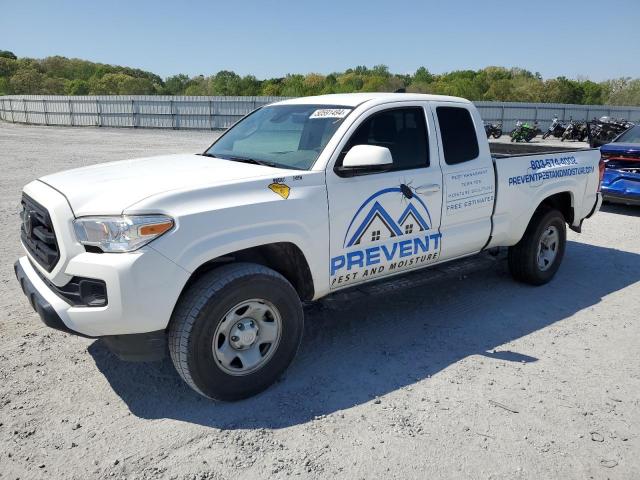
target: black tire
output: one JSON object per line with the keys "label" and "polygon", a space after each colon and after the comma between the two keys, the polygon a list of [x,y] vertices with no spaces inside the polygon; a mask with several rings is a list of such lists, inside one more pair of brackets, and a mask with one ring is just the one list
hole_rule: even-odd
{"label": "black tire", "polygon": [[[566,226],[564,217],[560,211],[554,209],[540,208],[533,216],[521,240],[515,245],[509,248],[508,255],[508,263],[511,274],[516,280],[533,285],[543,285],[550,281],[556,273],[563,259],[566,243]],[[556,227],[559,236],[555,259],[545,269],[541,269],[538,263],[538,249],[543,234],[548,231],[550,227]]]}
{"label": "black tire", "polygon": [[[276,381],[293,360],[302,338],[304,321],[301,302],[293,286],[280,274],[264,266],[248,263],[235,263],[220,267],[205,275],[193,283],[179,301],[171,318],[169,332],[169,349],[175,368],[186,383],[197,392],[210,399],[232,401],[249,397],[263,391]],[[236,305],[250,299],[265,299],[277,308],[281,318],[281,332],[276,349],[258,370],[239,376],[224,372],[213,353],[213,340],[217,327],[224,319],[225,314]]]}
{"label": "black tire", "polygon": [[495,139],[499,139],[503,134],[503,131],[500,129],[499,129],[494,132],[493,136]]}
{"label": "black tire", "polygon": [[546,132],[542,135],[543,140],[544,138],[545,140],[548,136],[549,138],[550,132],[548,131]]}

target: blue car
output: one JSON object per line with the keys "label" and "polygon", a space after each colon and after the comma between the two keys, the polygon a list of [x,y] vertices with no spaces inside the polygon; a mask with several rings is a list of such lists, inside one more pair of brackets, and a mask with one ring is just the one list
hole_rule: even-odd
{"label": "blue car", "polygon": [[601,190],[604,200],[612,202],[630,205],[640,205],[640,126],[634,126],[620,135],[611,143],[604,145],[600,148],[605,167],[605,171],[601,186]]}

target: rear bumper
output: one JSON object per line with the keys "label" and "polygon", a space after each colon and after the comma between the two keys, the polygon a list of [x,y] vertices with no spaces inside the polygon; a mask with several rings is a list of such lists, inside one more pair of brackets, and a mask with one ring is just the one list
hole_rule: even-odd
{"label": "rear bumper", "polygon": [[631,205],[640,205],[640,173],[636,173],[623,170],[618,170],[611,168],[606,168],[601,190],[606,201]]}
{"label": "rear bumper", "polygon": [[627,205],[636,206],[640,205],[640,194],[623,194],[612,192],[603,192],[603,196],[606,201],[614,203],[618,203]]}

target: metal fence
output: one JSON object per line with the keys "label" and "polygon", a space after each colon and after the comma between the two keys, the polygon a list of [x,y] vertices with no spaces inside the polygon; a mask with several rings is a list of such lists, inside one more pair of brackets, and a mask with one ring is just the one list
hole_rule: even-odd
{"label": "metal fence", "polygon": [[576,120],[581,121],[590,120],[604,116],[631,121],[635,123],[640,123],[640,107],[589,105],[559,104],[531,103],[492,102],[478,101],[474,103],[479,110],[483,120],[490,122],[502,122],[504,131],[507,132],[513,129],[518,120],[525,122],[538,122],[541,129],[546,131],[555,115],[562,121]]}
{"label": "metal fence", "polygon": [[[261,106],[285,98],[263,96],[247,97],[216,96],[206,97],[174,96],[0,96],[0,118],[9,122],[42,125],[193,129],[225,129],[243,116]],[[640,107],[600,106],[495,102],[475,102],[484,120],[492,122],[502,121],[504,131],[510,131],[518,120],[530,122],[537,121],[544,131],[555,115],[561,120],[587,120],[605,115],[640,123]]]}
{"label": "metal fence", "polygon": [[8,122],[46,125],[117,127],[190,129],[222,129],[227,128],[243,116],[261,106],[281,99],[281,97],[270,97],[264,96],[248,97],[215,96],[209,97],[174,96],[36,96],[0,96],[0,118]]}

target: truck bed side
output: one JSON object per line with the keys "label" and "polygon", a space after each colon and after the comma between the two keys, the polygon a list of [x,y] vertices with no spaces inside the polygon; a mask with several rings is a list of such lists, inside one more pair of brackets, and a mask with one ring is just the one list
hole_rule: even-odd
{"label": "truck bed side", "polygon": [[601,153],[596,149],[589,149],[528,155],[508,156],[493,159],[496,176],[496,201],[494,210],[492,236],[488,247],[514,245],[521,239],[534,212],[542,202],[554,195],[564,194],[561,198],[569,198],[572,218],[567,218],[571,226],[578,227],[583,219],[591,212],[596,202],[599,179],[598,165]]}

